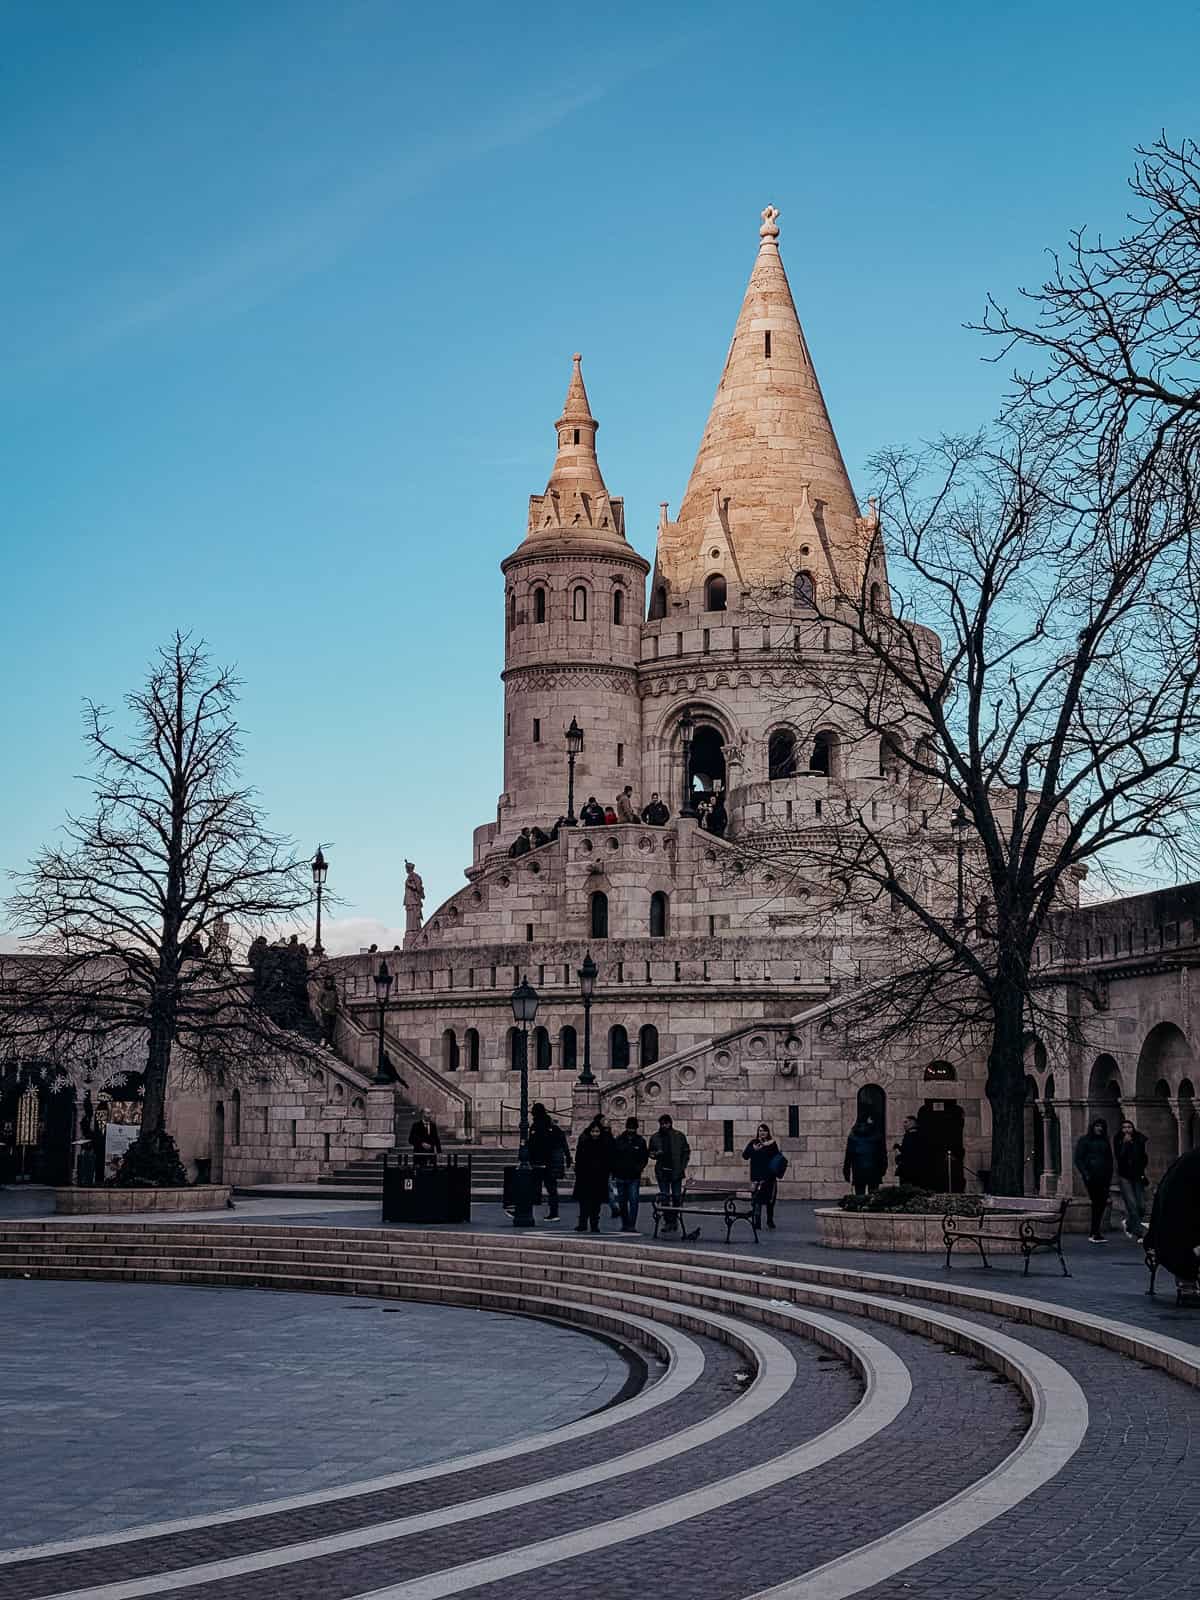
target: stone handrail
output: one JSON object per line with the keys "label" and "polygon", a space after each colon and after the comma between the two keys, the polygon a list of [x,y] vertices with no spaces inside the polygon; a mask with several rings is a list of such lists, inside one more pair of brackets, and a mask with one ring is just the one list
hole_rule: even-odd
{"label": "stone handrail", "polygon": [[[385,1020],[384,1037],[385,1046],[394,1064],[412,1088],[411,1079],[417,1079],[424,1097],[432,1101],[435,1114],[448,1130],[470,1138],[473,1128],[473,1101],[465,1091],[450,1083],[393,1033]],[[373,1045],[377,1037],[377,1027],[368,1027],[347,1008],[338,1015],[360,1039],[369,1039]],[[419,1105],[422,1101],[418,1098],[411,1102]]]}

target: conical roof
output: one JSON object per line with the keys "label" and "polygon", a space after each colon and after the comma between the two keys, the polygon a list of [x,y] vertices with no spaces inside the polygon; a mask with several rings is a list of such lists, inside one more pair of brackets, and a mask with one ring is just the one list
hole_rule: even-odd
{"label": "conical roof", "polygon": [[[855,583],[862,556],[861,534],[856,533],[858,507],[824,401],[778,247],[778,211],[772,205],[763,210],[758,253],[744,297],[725,364],[677,521],[666,525],[660,538],[658,569],[677,595],[702,582],[706,555],[702,533],[716,499],[724,507],[730,540],[745,587],[789,582],[800,566],[826,569],[834,583]],[[815,536],[820,547],[801,557],[802,540]]]}

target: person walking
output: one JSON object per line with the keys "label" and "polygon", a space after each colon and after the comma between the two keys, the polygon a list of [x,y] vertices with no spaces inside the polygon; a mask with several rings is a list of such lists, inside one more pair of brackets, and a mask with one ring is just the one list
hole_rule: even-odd
{"label": "person walking", "polygon": [[571,1162],[569,1146],[565,1132],[550,1116],[544,1104],[538,1101],[532,1108],[527,1148],[531,1166],[540,1170],[547,1203],[546,1223],[559,1221],[559,1183]]}
{"label": "person walking", "polygon": [[410,1127],[409,1144],[415,1155],[435,1156],[441,1153],[441,1143],[439,1131],[430,1111],[427,1107],[422,1107],[417,1118]]}
{"label": "person walking", "polygon": [[[684,1179],[691,1152],[688,1141],[682,1133],[674,1129],[672,1116],[665,1113],[660,1116],[658,1130],[649,1142],[649,1152],[655,1163],[655,1174],[661,1204],[677,1207],[681,1204]],[[676,1214],[668,1214],[663,1221],[663,1232],[674,1232],[679,1222]]]}
{"label": "person walking", "polygon": [[1084,1182],[1091,1206],[1091,1229],[1089,1240],[1094,1243],[1106,1243],[1103,1231],[1104,1216],[1108,1205],[1114,1169],[1114,1156],[1109,1142],[1107,1122],[1104,1118],[1094,1118],[1087,1132],[1076,1142],[1073,1158],[1075,1168]]}
{"label": "person walking", "polygon": [[767,1229],[774,1230],[776,1226],[774,1218],[778,1177],[782,1175],[779,1168],[787,1161],[772,1134],[768,1123],[759,1123],[754,1138],[744,1147],[742,1159],[748,1161],[751,1191],[752,1226],[756,1229],[761,1226],[763,1209],[765,1208]]}
{"label": "person walking", "polygon": [[641,1178],[649,1159],[649,1150],[645,1140],[638,1131],[638,1119],[630,1116],[626,1120],[624,1130],[614,1141],[611,1160],[612,1182],[617,1195],[622,1232],[635,1233],[639,1207]]}
{"label": "person walking", "polygon": [[1130,1119],[1123,1119],[1113,1143],[1113,1150],[1117,1180],[1125,1209],[1124,1231],[1131,1239],[1140,1240],[1146,1229],[1146,1176],[1148,1165],[1147,1141]]}
{"label": "person walking", "polygon": [[859,1195],[874,1191],[878,1188],[887,1169],[887,1155],[884,1138],[872,1115],[863,1112],[857,1119],[848,1135],[843,1167],[843,1180],[852,1183],[854,1194]]}
{"label": "person walking", "polygon": [[612,1137],[601,1115],[597,1114],[588,1125],[577,1143],[575,1157],[575,1196],[579,1205],[579,1220],[574,1231],[600,1233],[600,1212],[607,1196],[613,1144]]}

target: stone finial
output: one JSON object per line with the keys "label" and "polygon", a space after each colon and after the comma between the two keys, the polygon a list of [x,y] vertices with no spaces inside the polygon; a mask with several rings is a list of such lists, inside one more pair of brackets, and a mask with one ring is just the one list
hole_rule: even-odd
{"label": "stone finial", "polygon": [[780,232],[777,220],[780,215],[779,209],[770,204],[761,212],[762,222],[760,229],[760,237],[764,240],[777,240]]}

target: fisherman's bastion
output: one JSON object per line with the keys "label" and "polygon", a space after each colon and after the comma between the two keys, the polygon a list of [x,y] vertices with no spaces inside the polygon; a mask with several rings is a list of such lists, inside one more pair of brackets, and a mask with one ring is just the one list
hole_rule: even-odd
{"label": "fisherman's bastion", "polygon": [[[516,1150],[522,1035],[513,1022],[511,991],[526,977],[541,999],[528,1047],[530,1093],[576,1134],[595,1111],[652,1125],[667,1111],[692,1144],[692,1176],[717,1181],[742,1173],[741,1149],[761,1119],[769,1122],[791,1160],[785,1192],[804,1200],[841,1194],[845,1134],[860,1109],[883,1117],[889,1148],[914,1113],[956,1188],[978,1189],[988,1169],[989,1111],[980,1056],[912,1039],[884,1051],[859,1049],[843,1019],[894,936],[887,910],[839,909],[833,887],[802,880],[773,861],[854,807],[886,829],[924,833],[933,894],[953,896],[956,845],[949,815],[873,740],[822,715],[819,685],[853,648],[833,597],[861,591],[881,610],[891,602],[871,504],[863,511],[850,483],[780,256],[778,212],[769,206],[718,388],[677,514],[661,505],[653,568],[627,540],[625,506],[604,475],[579,355],[573,358],[548,481],[497,548],[504,693],[503,783],[491,817],[475,829],[465,886],[426,915],[419,873],[409,864],[404,948],[329,960],[338,1002],[324,1064],[256,1083],[179,1087],[172,1099],[181,1154],[228,1185],[313,1184],[402,1143],[415,1106],[429,1107],[446,1136],[471,1149]],[[1065,1196],[1075,1184],[1069,1153],[1091,1114],[1132,1115],[1150,1140],[1152,1179],[1195,1139],[1193,1043],[1200,1035],[1190,976],[1200,958],[1196,887],[1183,886],[1061,913],[1057,953],[1088,979],[1063,992],[1075,1026],[1027,1045],[1026,1192]],[[670,819],[568,826],[568,730],[574,730],[573,811],[594,797],[607,808],[629,787],[638,819],[656,794]],[[578,970],[589,955],[597,970],[590,1016],[590,1084]],[[705,829],[690,811],[720,793],[727,813],[723,835]],[[392,977],[382,1027],[389,1074],[378,1074],[380,959]],[[524,828],[555,836],[514,857],[509,850]]]}

